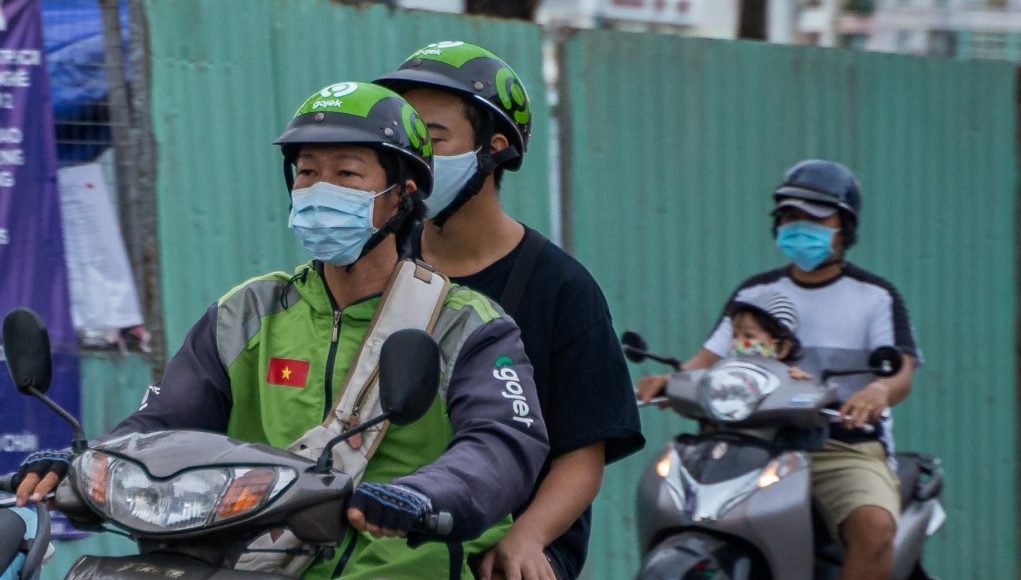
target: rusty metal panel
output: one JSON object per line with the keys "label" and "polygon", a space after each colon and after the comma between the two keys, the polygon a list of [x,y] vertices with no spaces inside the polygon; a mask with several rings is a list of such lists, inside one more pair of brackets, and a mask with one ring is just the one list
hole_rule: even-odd
{"label": "rusty metal panel", "polygon": [[350,7],[319,0],[150,0],[145,3],[151,38],[153,120],[158,152],[158,213],[167,344],[172,354],[202,310],[243,279],[273,270],[288,270],[307,259],[287,227],[287,202],[279,151],[271,143],[279,135],[301,102],[312,92],[330,83],[346,80],[370,80],[396,67],[412,52],[428,43],[444,40],[464,40],[481,44],[507,60],[523,79],[532,99],[535,129],[522,173],[508,174],[502,191],[507,207],[514,216],[546,232],[550,227],[547,175],[548,109],[543,100],[545,88],[541,75],[541,37],[539,27],[525,23],[390,9],[380,6]]}
{"label": "rusty metal panel", "polygon": [[[917,373],[913,396],[896,409],[898,447],[940,454],[946,470],[947,525],[929,544],[925,560],[943,578],[1017,578],[1015,346],[1016,202],[1014,69],[1005,63],[951,61],[823,49],[605,32],[580,32],[567,42],[562,64],[567,212],[566,234],[576,256],[591,269],[608,296],[618,329],[642,329],[655,349],[684,358],[696,351],[733,288],[745,277],[783,262],[770,237],[770,194],[785,169],[801,158],[822,157],[845,161],[862,181],[864,201],[859,243],[848,257],[894,282],[905,297],[927,364]],[[684,425],[676,416],[648,408],[641,413],[649,446],[642,454],[610,467],[596,506],[587,578],[631,578],[638,566],[633,513],[635,485],[641,470]],[[636,367],[635,378],[663,368]]]}

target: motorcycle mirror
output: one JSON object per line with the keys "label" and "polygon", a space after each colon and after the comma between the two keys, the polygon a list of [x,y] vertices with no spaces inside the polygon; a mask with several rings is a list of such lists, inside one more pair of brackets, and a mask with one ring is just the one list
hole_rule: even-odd
{"label": "motorcycle mirror", "polygon": [[440,377],[439,348],[435,341],[427,332],[417,329],[405,329],[393,333],[382,345],[379,360],[380,377],[379,382],[381,408],[388,414],[391,422],[398,425],[405,425],[415,421],[425,414],[435,399]]}
{"label": "motorcycle mirror", "polygon": [[622,347],[626,358],[632,362],[639,363],[648,359],[670,365],[677,371],[681,370],[681,362],[675,358],[664,356],[649,352],[646,342],[637,332],[631,331],[625,331],[621,338]]}
{"label": "motorcycle mirror", "polygon": [[18,390],[23,394],[35,397],[63,418],[73,428],[72,450],[76,453],[80,453],[87,449],[88,445],[79,422],[68,412],[45,395],[52,382],[52,362],[48,332],[41,318],[31,310],[17,307],[5,316],[2,330],[5,355],[10,373]]}
{"label": "motorcycle mirror", "polygon": [[893,346],[881,346],[871,352],[868,361],[868,363],[874,373],[882,377],[889,377],[898,373],[901,369],[903,365],[903,357],[901,351],[897,348]]}
{"label": "motorcycle mirror", "polygon": [[624,331],[621,341],[626,358],[631,361],[637,363],[643,362],[647,358],[646,353],[648,349],[647,343],[641,335],[634,331]]}
{"label": "motorcycle mirror", "polygon": [[18,390],[25,395],[35,395],[32,389],[43,395],[48,389],[52,379],[52,364],[48,332],[41,318],[31,310],[23,308],[17,308],[7,313],[3,323],[3,344],[9,372]]}

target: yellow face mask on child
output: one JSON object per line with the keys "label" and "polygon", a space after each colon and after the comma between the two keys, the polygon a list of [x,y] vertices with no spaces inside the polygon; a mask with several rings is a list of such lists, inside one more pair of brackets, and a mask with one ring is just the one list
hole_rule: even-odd
{"label": "yellow face mask on child", "polygon": [[764,341],[755,341],[748,339],[733,338],[730,353],[731,356],[744,356],[755,355],[767,358],[777,358],[777,341],[766,342]]}

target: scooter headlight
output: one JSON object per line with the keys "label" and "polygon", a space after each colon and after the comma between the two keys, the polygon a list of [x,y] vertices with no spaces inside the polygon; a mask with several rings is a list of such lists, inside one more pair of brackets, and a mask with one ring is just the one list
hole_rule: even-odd
{"label": "scooter headlight", "polygon": [[132,461],[97,451],[89,451],[82,456],[78,471],[78,487],[92,506],[109,519],[129,529],[150,533],[183,531],[219,522],[251,513],[266,505],[281,493],[298,475],[292,468],[262,466],[196,469],[183,472],[168,478],[154,478],[140,465]]}
{"label": "scooter headlight", "polygon": [[734,361],[715,367],[704,374],[698,386],[703,405],[717,420],[727,422],[741,421],[750,416],[765,397],[777,389],[780,383],[776,376],[756,364]]}

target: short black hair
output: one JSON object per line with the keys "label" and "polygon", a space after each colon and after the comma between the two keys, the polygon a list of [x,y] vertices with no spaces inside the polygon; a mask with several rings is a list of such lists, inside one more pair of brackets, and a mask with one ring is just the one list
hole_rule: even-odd
{"label": "short black hair", "polygon": [[802,355],[802,349],[800,341],[790,328],[783,324],[779,320],[760,309],[741,302],[733,302],[728,308],[727,314],[732,321],[738,314],[750,314],[759,326],[775,340],[790,342],[791,346],[790,350],[785,358],[779,359],[783,362],[792,363],[800,359]]}

